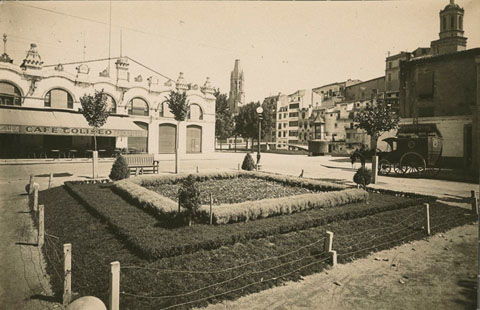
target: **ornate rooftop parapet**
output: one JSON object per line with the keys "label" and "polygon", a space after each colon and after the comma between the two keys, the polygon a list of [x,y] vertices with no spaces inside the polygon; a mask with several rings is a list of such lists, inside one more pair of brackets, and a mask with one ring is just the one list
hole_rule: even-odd
{"label": "ornate rooftop parapet", "polygon": [[189,89],[189,86],[185,81],[183,74],[183,72],[180,72],[176,83],[176,87],[178,91],[185,91]]}
{"label": "ornate rooftop parapet", "polygon": [[20,67],[25,70],[28,69],[33,69],[38,70],[42,69],[43,64],[44,62],[42,61],[40,56],[37,50],[37,45],[34,43],[32,43],[28,52],[27,53],[26,57],[23,61]]}
{"label": "ornate rooftop parapet", "polygon": [[214,94],[215,90],[215,89],[211,84],[210,79],[211,78],[207,77],[205,82],[201,90],[204,94]]}

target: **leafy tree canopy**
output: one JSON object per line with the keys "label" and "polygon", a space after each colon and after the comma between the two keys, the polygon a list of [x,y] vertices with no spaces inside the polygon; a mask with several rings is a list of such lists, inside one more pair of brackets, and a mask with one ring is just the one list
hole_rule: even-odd
{"label": "leafy tree canopy", "polygon": [[227,95],[221,93],[217,90],[214,94],[216,98],[215,111],[216,115],[215,134],[217,138],[222,140],[226,139],[232,135],[234,128],[234,124],[232,114],[229,108],[227,100]]}
{"label": "leafy tree canopy", "polygon": [[94,95],[86,94],[80,98],[81,106],[82,106],[80,110],[90,126],[94,128],[94,146],[95,152],[97,149],[97,142],[96,137],[97,129],[103,126],[106,122],[109,115],[107,104],[107,97],[102,88],[101,92],[96,90]]}
{"label": "leafy tree canopy", "polygon": [[398,128],[399,117],[393,114],[391,110],[388,106],[381,104],[374,105],[368,106],[357,114],[353,120],[357,123],[355,126],[366,131],[366,133],[375,139],[375,141],[384,133],[394,129]]}
{"label": "leafy tree canopy", "polygon": [[169,108],[169,109],[174,116],[175,120],[180,121],[184,121],[186,118],[188,114],[189,108],[189,102],[188,102],[186,93],[184,92],[171,91],[169,95],[170,96],[164,97],[166,98],[165,102],[166,102]]}
{"label": "leafy tree canopy", "polygon": [[[240,107],[239,114],[235,118],[235,132],[245,138],[258,138],[258,118],[256,110],[260,103],[252,102],[244,106]],[[263,139],[267,133],[271,131],[272,123],[276,122],[275,121],[273,112],[269,106],[263,106],[261,133]]]}
{"label": "leafy tree canopy", "polygon": [[106,95],[103,90],[99,91],[95,91],[95,95],[86,94],[80,98],[80,102],[82,107],[80,110],[90,126],[96,129],[101,127],[105,124],[109,114],[107,107],[107,99]]}

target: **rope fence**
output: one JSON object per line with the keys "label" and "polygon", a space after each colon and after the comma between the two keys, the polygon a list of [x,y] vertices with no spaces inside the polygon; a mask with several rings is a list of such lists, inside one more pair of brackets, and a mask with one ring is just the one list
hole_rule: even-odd
{"label": "rope fence", "polygon": [[[355,258],[357,254],[385,248],[392,244],[399,244],[406,240],[420,235],[426,237],[439,228],[448,224],[456,223],[456,219],[452,219],[450,214],[431,217],[429,204],[425,203],[423,207],[419,208],[399,221],[389,225],[393,221],[378,219],[374,216],[367,219],[376,227],[349,234],[337,234],[334,245],[334,232],[325,231],[325,236],[282,254],[267,257],[228,267],[213,270],[161,268],[146,266],[127,265],[122,267],[118,261],[110,263],[109,306],[109,310],[120,310],[120,296],[143,300],[169,300],[176,303],[156,309],[165,310],[185,306],[213,299],[247,289],[253,286],[285,278],[313,266],[320,264],[328,264],[335,266],[337,262],[337,256],[345,260],[349,258]],[[45,256],[57,280],[64,283],[63,296],[63,304],[68,305],[72,298],[72,267],[88,270],[88,266],[82,266],[81,262],[74,259],[71,244],[63,244],[63,250],[59,244],[62,238],[44,232],[43,206],[38,204],[38,188],[31,178],[31,192],[32,206],[38,205],[39,242],[38,246],[45,249]],[[128,287],[120,289],[121,270],[125,271],[122,277],[128,283],[129,276],[136,271],[157,272],[192,276],[225,274],[224,279],[220,278],[212,284],[204,285],[181,293],[159,295],[154,292],[140,294]],[[231,272],[250,266],[270,262],[274,265],[236,274]],[[261,277],[281,268],[286,268],[265,279]],[[316,245],[322,249],[319,253],[311,254],[313,249]],[[234,282],[247,277],[247,284],[240,282],[241,286]],[[43,231],[44,242],[40,242],[40,230]],[[478,212],[478,207],[472,206],[472,212]],[[303,250],[310,250],[308,254],[300,255]],[[58,269],[59,264],[65,266],[63,271]],[[78,283],[80,290],[87,287]],[[362,235],[368,239],[359,242]],[[298,255],[291,259],[286,259],[294,254]],[[82,284],[88,279],[84,277]],[[389,239],[398,235],[399,238]],[[413,231],[405,234],[409,230]],[[200,296],[191,296],[195,294]]]}

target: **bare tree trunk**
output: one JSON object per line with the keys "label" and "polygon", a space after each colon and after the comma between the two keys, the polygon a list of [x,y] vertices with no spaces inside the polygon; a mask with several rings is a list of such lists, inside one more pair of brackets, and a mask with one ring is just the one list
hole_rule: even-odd
{"label": "bare tree trunk", "polygon": [[180,125],[180,121],[178,121],[177,124],[176,137],[175,154],[175,174],[178,174],[179,172],[179,153],[178,155],[179,149],[179,143]]}
{"label": "bare tree trunk", "polygon": [[94,150],[97,151],[97,140],[96,138],[97,130],[98,129],[94,128]]}

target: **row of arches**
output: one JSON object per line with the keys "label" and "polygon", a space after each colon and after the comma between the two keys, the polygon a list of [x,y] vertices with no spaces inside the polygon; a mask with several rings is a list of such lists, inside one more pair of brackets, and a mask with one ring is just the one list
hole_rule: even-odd
{"label": "row of arches", "polygon": [[[160,154],[175,154],[176,144],[177,125],[166,123],[168,124],[160,124],[158,128],[158,150],[154,150]],[[202,127],[198,125],[188,125],[186,128],[186,141],[185,147],[186,153],[202,153]],[[148,134],[147,137],[128,137],[128,149],[135,149],[142,152],[148,152]],[[148,124],[140,122],[134,122],[149,134]]]}
{"label": "row of arches", "polygon": [[[50,90],[45,94],[44,101],[44,107],[63,109],[73,109],[74,100],[72,95],[67,90],[60,88],[55,88]],[[5,81],[0,81],[0,105],[15,106],[22,106],[22,95],[19,88],[13,84]],[[138,97],[134,97],[127,103],[127,110],[129,115],[140,116],[150,116],[150,110],[148,102],[144,98]],[[192,103],[188,114],[187,115],[187,119],[196,120],[203,120],[203,111],[199,104]],[[169,110],[167,104],[164,102],[160,102],[157,106],[155,111],[158,112],[158,116],[163,117],[169,117],[173,118],[173,114]],[[117,108],[117,104],[114,98],[110,94],[106,94],[108,109],[110,113],[114,114],[118,113]]]}

